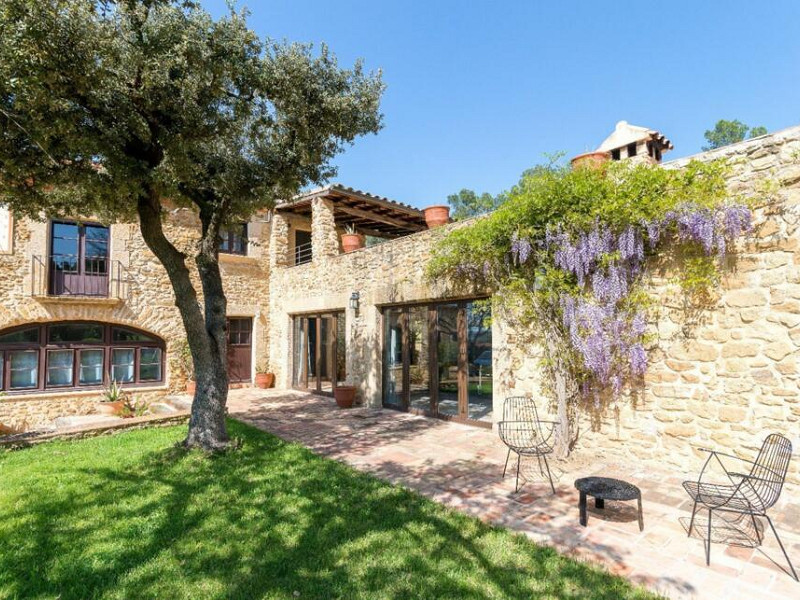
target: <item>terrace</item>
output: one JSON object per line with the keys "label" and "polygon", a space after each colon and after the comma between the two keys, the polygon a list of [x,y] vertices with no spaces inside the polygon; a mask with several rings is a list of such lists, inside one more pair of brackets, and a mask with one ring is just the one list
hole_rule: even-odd
{"label": "terrace", "polygon": [[[492,524],[505,527],[576,558],[598,564],[649,589],[673,598],[725,597],[730,599],[773,600],[795,596],[799,585],[789,575],[779,547],[769,534],[760,545],[748,520],[715,517],[712,521],[712,566],[706,567],[703,538],[706,523],[700,514],[689,537],[687,533],[692,506],[680,483],[694,474],[670,471],[578,452],[565,461],[553,461],[556,494],[551,496],[548,482],[540,474],[535,460],[524,462],[522,469],[526,482],[518,494],[514,493],[514,477],[502,477],[505,448],[491,431],[412,415],[364,408],[334,412],[329,399],[298,392],[242,390],[232,393],[229,405],[232,416],[288,440],[301,443],[314,451],[418,492],[441,503]],[[590,505],[588,527],[580,526],[578,520],[578,493],[572,484],[576,478],[599,474],[621,477],[638,485],[642,491],[645,529],[640,533],[634,505],[608,502],[602,512]],[[800,508],[785,496],[772,515],[791,557],[800,554]]]}

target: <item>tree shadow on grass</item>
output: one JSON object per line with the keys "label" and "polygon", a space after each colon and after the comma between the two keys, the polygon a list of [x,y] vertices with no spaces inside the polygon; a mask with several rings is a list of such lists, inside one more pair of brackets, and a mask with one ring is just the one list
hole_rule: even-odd
{"label": "tree shadow on grass", "polygon": [[163,449],[163,442],[148,440],[147,431],[120,435],[140,445],[139,456],[122,445],[108,449],[97,439],[83,459],[13,490],[13,517],[2,530],[5,550],[0,551],[0,589],[18,597],[105,598],[254,598],[490,598],[571,597],[620,598],[646,596],[619,579],[562,557],[550,550],[442,507],[400,487],[395,487],[241,424],[231,423],[231,432],[245,441],[241,450],[210,458],[177,449]]}

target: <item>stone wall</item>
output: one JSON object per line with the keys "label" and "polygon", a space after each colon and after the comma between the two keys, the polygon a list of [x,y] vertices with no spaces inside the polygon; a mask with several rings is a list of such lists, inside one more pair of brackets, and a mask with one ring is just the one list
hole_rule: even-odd
{"label": "stone wall", "polygon": [[[709,308],[697,314],[687,314],[680,294],[670,283],[670,272],[659,273],[650,288],[662,306],[652,328],[656,341],[650,350],[650,367],[643,392],[598,410],[589,405],[578,413],[579,440],[576,451],[629,460],[641,460],[674,466],[678,474],[694,474],[702,461],[697,447],[712,446],[753,455],[768,432],[784,432],[800,449],[800,394],[797,362],[800,357],[800,230],[800,126],[778,133],[662,165],[666,168],[680,168],[693,157],[700,160],[725,159],[731,163],[730,192],[739,195],[765,194],[768,200],[756,209],[757,229],[753,237],[739,245],[735,263],[725,274],[720,293]],[[425,283],[424,270],[433,244],[448,227],[404,237],[345,255],[329,256],[300,267],[274,268],[271,273],[270,354],[279,385],[291,386],[291,314],[346,308],[348,378],[359,387],[362,400],[377,407],[381,404],[382,306],[442,299],[442,287]],[[524,343],[502,315],[496,315],[493,324],[494,418],[501,416],[503,397],[527,393],[542,398],[539,359],[536,349]],[[314,211],[314,227],[327,227],[326,237],[332,232],[329,208],[319,204]],[[350,293],[360,292],[359,311],[347,309]],[[791,481],[800,484],[800,455],[791,467]]]}
{"label": "stone wall", "polygon": [[[723,448],[752,458],[768,432],[782,432],[800,450],[800,393],[798,373],[800,333],[800,126],[774,134],[665,164],[664,168],[680,168],[692,159],[704,160],[724,159],[730,163],[729,189],[733,195],[751,197],[758,193],[768,199],[755,209],[756,229],[753,236],[738,245],[734,262],[727,267],[719,293],[708,308],[696,313],[687,313],[682,295],[671,282],[669,269],[653,279],[651,290],[661,308],[652,329],[656,341],[649,350],[649,367],[643,392],[613,404],[598,414],[591,406],[578,414],[581,433],[577,451],[672,465],[678,473],[694,473],[705,456],[696,449],[700,447]],[[497,370],[504,374],[502,387],[512,393],[538,393],[541,375],[537,367],[536,351],[518,347],[515,334],[500,321],[494,343],[499,346]],[[791,466],[791,481],[800,484],[800,455]]]}
{"label": "stone wall", "polygon": [[[15,218],[12,252],[0,253],[0,329],[31,323],[67,320],[91,320],[132,326],[160,336],[166,343],[166,370],[163,383],[145,388],[137,388],[135,393],[152,399],[184,388],[186,379],[177,357],[186,337],[166,272],[144,243],[136,224],[112,224],[110,235],[110,258],[123,266],[127,281],[122,287],[122,300],[67,297],[52,298],[44,295],[45,288],[36,281],[43,271],[35,266],[36,256],[47,263],[49,222]],[[221,255],[220,262],[228,303],[228,316],[249,316],[254,318],[254,366],[267,363],[268,341],[269,266],[268,251],[270,226],[265,219],[255,219],[249,226],[250,245],[247,256]],[[50,393],[11,395],[0,401],[0,422],[16,429],[46,424],[57,416],[91,413],[100,392],[79,392],[57,394]],[[165,226],[166,233],[176,246],[190,253],[199,233],[199,223],[194,213],[186,209],[171,210]],[[202,302],[201,289],[190,257],[189,264]]]}

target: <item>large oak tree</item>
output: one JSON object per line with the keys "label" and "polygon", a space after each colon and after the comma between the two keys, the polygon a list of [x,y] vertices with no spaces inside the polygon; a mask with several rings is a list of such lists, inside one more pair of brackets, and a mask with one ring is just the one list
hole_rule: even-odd
{"label": "large oak tree", "polygon": [[[247,28],[246,14],[233,11],[216,21],[195,2],[167,0],[4,0],[0,6],[0,200],[17,213],[34,218],[92,214],[109,221],[138,220],[143,239],[167,271],[188,339],[198,384],[186,444],[211,450],[224,447],[228,441],[224,418],[228,384],[226,357],[226,301],[218,262],[219,228],[246,219],[310,183],[318,183],[335,174],[330,160],[357,137],[381,129],[379,102],[383,87],[379,74],[365,73],[360,63],[343,70],[324,46],[316,53],[310,46],[266,41]],[[202,232],[191,257],[177,248],[165,234],[163,223],[168,203],[194,207],[199,217]],[[202,287],[199,295],[190,278],[192,258]]]}

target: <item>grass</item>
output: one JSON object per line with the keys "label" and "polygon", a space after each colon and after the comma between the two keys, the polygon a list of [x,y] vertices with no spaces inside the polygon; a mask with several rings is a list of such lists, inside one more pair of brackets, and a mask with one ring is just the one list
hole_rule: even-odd
{"label": "grass", "polygon": [[610,574],[565,558],[522,537],[443,507],[403,488],[393,486],[243,424],[230,422],[231,433],[244,441],[240,450],[209,458],[173,446],[185,435],[185,427],[149,429],[81,441],[49,443],[21,451],[0,453],[0,597],[6,598],[365,598],[652,598],[649,594]]}

